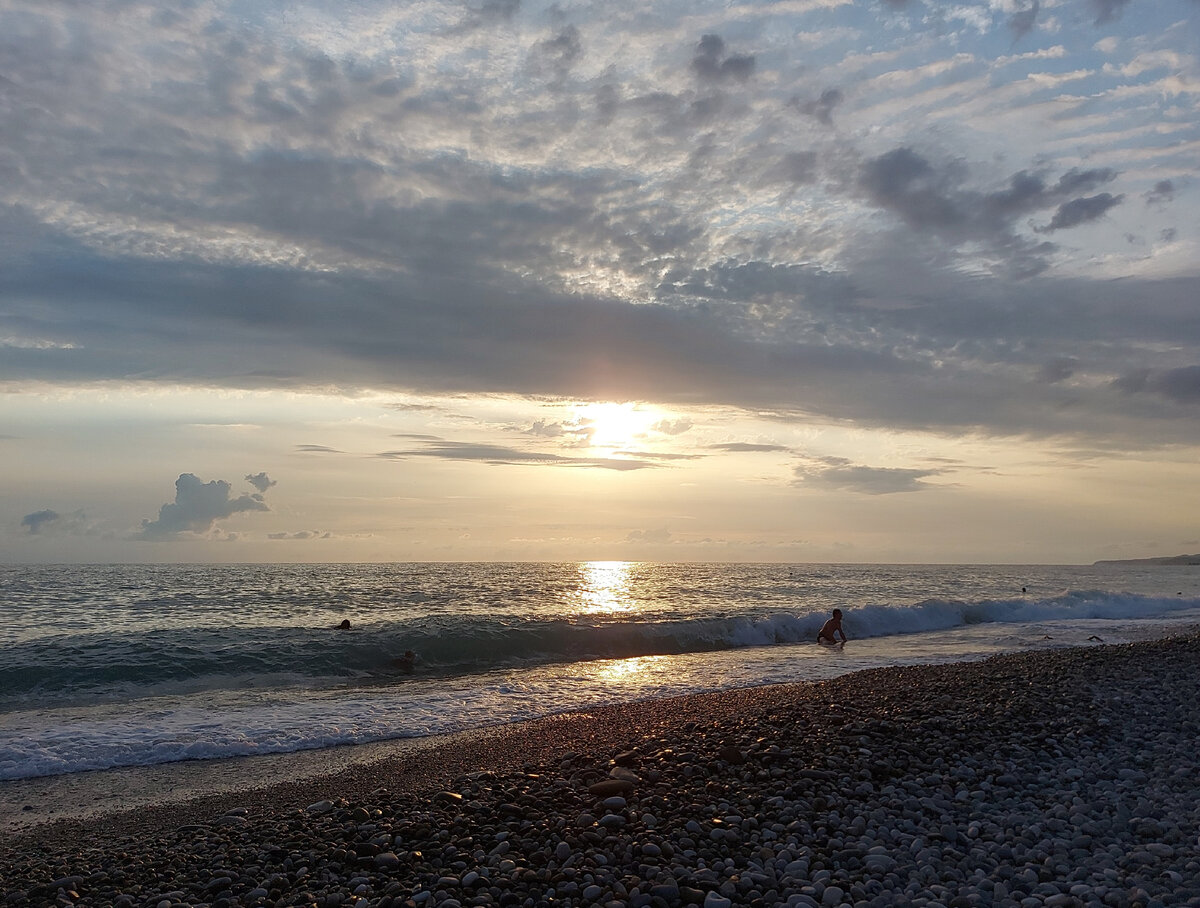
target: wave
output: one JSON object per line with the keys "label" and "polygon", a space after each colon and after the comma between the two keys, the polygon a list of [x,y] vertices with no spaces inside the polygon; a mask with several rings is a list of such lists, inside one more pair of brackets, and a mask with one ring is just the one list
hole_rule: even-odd
{"label": "wave", "polygon": [[[758,614],[728,614],[642,620],[623,612],[608,616],[531,619],[505,615],[452,617],[443,614],[406,622],[380,622],[350,629],[278,627],[189,628],[50,636],[4,647],[0,658],[0,709],[122,700],[140,696],[242,687],[326,686],[387,680],[396,676],[395,659],[407,650],[415,651],[423,677],[451,677],[505,668],[643,656],[709,652],[744,647],[789,645],[813,640],[827,614],[774,611]],[[1200,607],[1200,600],[1092,591],[1068,591],[1054,597],[975,600],[932,599],[912,605],[870,604],[844,607],[846,632],[852,639],[921,633],[995,622],[1022,623],[1087,619],[1139,619]]]}

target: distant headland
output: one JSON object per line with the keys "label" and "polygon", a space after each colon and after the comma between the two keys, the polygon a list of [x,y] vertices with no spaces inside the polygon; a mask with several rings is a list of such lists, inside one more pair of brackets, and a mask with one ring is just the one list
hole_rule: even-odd
{"label": "distant headland", "polygon": [[1102,560],[1094,562],[1094,566],[1115,565],[1144,565],[1148,566],[1161,565],[1200,565],[1200,554],[1169,556],[1136,559],[1114,560]]}

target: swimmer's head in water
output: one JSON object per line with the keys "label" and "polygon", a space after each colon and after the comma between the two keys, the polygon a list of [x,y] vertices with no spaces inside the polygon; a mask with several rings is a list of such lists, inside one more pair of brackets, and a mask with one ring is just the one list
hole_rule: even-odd
{"label": "swimmer's head in water", "polygon": [[351,626],[349,619],[343,619],[339,626],[340,629],[349,629]]}

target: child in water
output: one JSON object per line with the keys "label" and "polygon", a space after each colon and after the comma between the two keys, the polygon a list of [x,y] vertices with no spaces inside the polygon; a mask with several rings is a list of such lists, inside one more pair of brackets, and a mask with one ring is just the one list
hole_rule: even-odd
{"label": "child in water", "polygon": [[833,644],[838,643],[834,634],[841,634],[841,643],[845,643],[847,638],[842,627],[842,613],[840,609],[835,608],[832,613],[832,617],[826,621],[820,630],[818,636],[818,643],[827,644]]}

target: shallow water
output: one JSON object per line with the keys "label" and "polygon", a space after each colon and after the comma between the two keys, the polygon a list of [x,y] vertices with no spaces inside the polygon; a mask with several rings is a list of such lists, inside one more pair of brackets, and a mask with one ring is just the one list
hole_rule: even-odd
{"label": "shallow water", "polygon": [[[863,668],[981,658],[997,652],[1145,639],[1200,620],[1200,571],[1193,568],[796,565],[669,565],[606,563],[577,564],[7,567],[0,570],[0,780],[204,758],[271,753],[448,733],[612,703],[712,690],[825,678]],[[812,644],[817,629],[835,606],[843,610],[850,645],[834,650]],[[407,648],[417,652],[417,672],[398,673],[392,661]],[[335,629],[344,617],[353,623],[349,632]]]}

